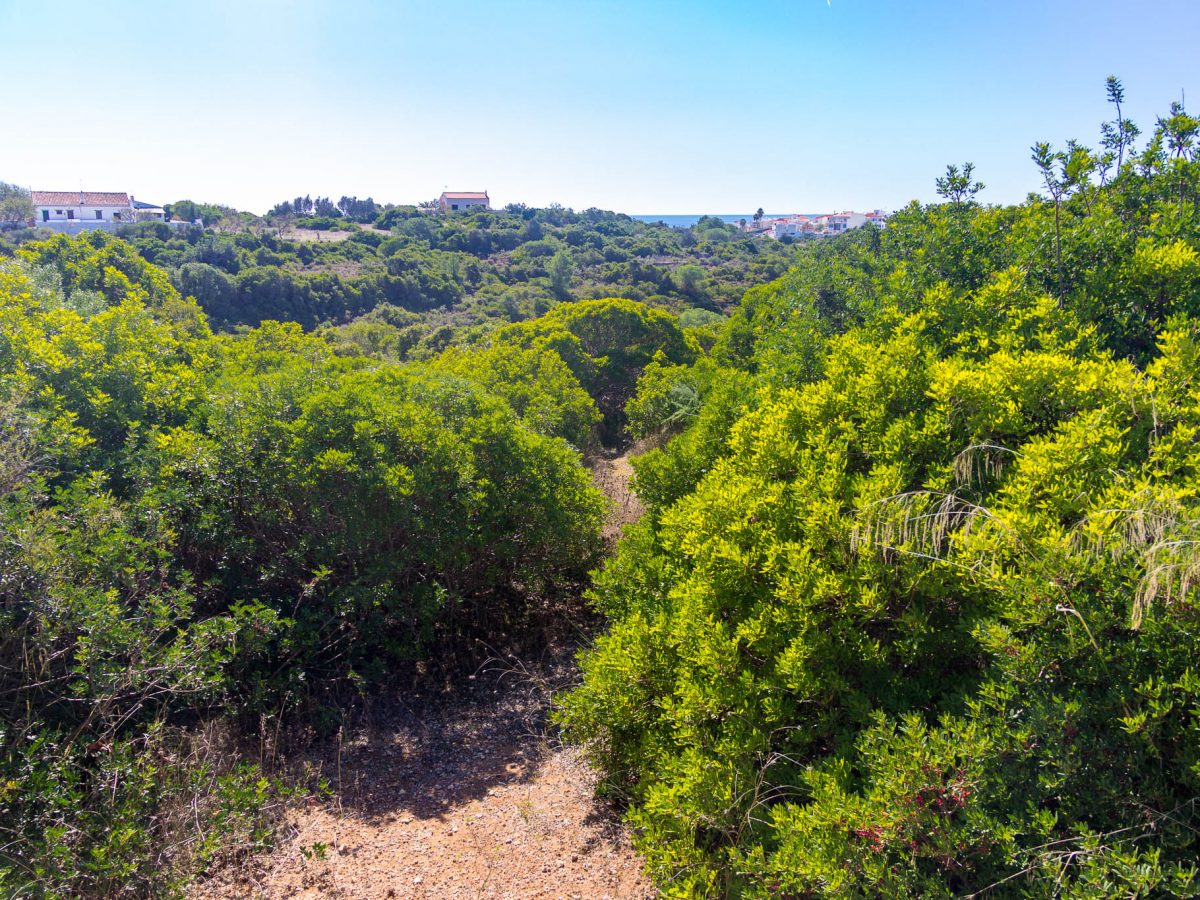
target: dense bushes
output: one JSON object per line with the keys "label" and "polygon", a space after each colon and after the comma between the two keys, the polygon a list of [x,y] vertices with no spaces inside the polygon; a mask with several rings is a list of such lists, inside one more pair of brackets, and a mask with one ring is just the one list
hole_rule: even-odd
{"label": "dense bushes", "polygon": [[562,359],[573,374],[594,399],[602,414],[601,441],[609,445],[620,444],[625,432],[625,405],[632,394],[642,371],[653,362],[678,364],[693,361],[699,348],[685,335],[674,316],[632,301],[617,299],[599,299],[559,305],[544,317],[504,327],[495,337],[500,344],[553,352]]}
{"label": "dense bushes", "polygon": [[593,430],[602,417],[595,403],[557,353],[545,348],[523,348],[505,344],[498,344],[485,349],[450,348],[431,362],[432,368],[478,383],[504,399],[529,427],[540,434],[561,437],[576,448],[587,449],[593,442]]}
{"label": "dense bushes", "polygon": [[[246,722],[303,704],[320,728],[347,687],[362,689],[434,650],[452,658],[468,634],[524,631],[534,602],[569,589],[596,558],[602,502],[581,468],[579,450],[636,437],[662,444],[633,462],[646,512],[596,577],[591,597],[610,627],[582,657],[583,680],[558,713],[624,803],[660,889],[673,896],[1197,896],[1200,892],[1199,610],[1200,165],[1191,142],[1199,125],[1178,107],[1122,165],[1078,146],[1034,153],[1057,200],[983,209],[968,198],[900,211],[887,226],[804,246],[792,272],[751,290],[728,321],[706,314],[716,291],[749,272],[777,275],[781,255],[707,220],[686,236],[596,211],[514,209],[441,218],[391,209],[376,221],[394,233],[298,247],[267,234],[138,233],[138,248],[99,234],[24,244],[0,271],[0,886],[56,896],[162,892],[221,856],[262,845],[283,789],[221,749]],[[690,310],[684,320],[628,298],[575,300],[611,285]],[[260,327],[220,337],[151,258],[162,262],[217,322]],[[307,334],[303,327],[362,313],[356,322]],[[682,250],[703,254],[703,272],[686,266]]]}
{"label": "dense bushes", "polygon": [[1196,279],[1198,162],[1186,152],[1170,159],[1152,143],[1103,185],[1085,177],[1070,184],[1056,231],[1053,205],[1035,198],[1019,208],[989,209],[961,202],[902,210],[882,233],[864,232],[805,249],[788,277],[749,292],[706,361],[648,367],[627,410],[635,430],[677,436],[635,462],[638,490],[651,508],[597,577],[593,598],[612,626],[583,657],[584,683],[563,701],[561,719],[602,768],[607,789],[624,800],[657,883],[670,896],[1195,896],[1199,891],[1200,760],[1195,739],[1200,707],[1196,500],[1200,302]]}
{"label": "dense bushes", "polygon": [[[824,380],[774,395],[735,427],[729,451],[688,493],[632,537],[598,582],[596,599],[617,624],[585,659],[585,685],[567,705],[567,721],[590,745],[615,785],[632,797],[652,866],[682,893],[802,891],[939,894],[980,887],[1010,874],[1009,863],[1039,847],[1085,827],[1101,833],[1126,818],[1130,790],[1150,809],[1172,810],[1198,786],[1186,763],[1164,778],[1130,782],[1141,752],[1123,736],[1123,705],[1155,667],[1169,679],[1183,677],[1195,636],[1183,640],[1190,609],[1162,610],[1155,626],[1131,636],[1130,560],[1071,549],[1072,535],[1105,510],[1154,501],[1156,480],[1178,478],[1147,452],[1154,389],[1124,363],[1082,360],[1034,345],[972,361],[936,359],[908,320],[883,344],[846,336],[831,345]],[[911,775],[871,767],[871,754],[915,753]],[[1074,704],[1088,724],[1082,736],[1061,734],[1062,711]],[[956,791],[952,807],[925,810],[919,804]],[[1049,803],[1063,811],[1062,824],[1030,813]],[[1160,752],[1185,755],[1180,731]],[[1094,782],[1098,766],[1112,766],[1112,786]],[[1110,485],[1113,470],[1129,472],[1123,490]],[[1005,774],[1008,754],[1017,754],[1022,771]],[[955,481],[974,465],[984,480]],[[903,551],[880,557],[876,545]]]}
{"label": "dense bushes", "polygon": [[[501,631],[522,613],[514,585],[536,596],[587,570],[599,522],[600,504],[573,452],[561,443],[523,429],[507,406],[460,381],[395,367],[365,368],[332,359],[322,344],[291,329],[268,326],[235,349],[246,353],[230,359],[197,427],[171,430],[158,438],[152,465],[162,476],[147,491],[177,529],[179,554],[216,603],[231,597],[278,597],[274,612],[292,617],[289,641],[312,643],[302,657],[312,666],[324,666],[323,653],[339,661],[333,675],[348,667],[369,678],[382,677],[389,662],[418,656],[437,628],[452,628],[460,621]],[[288,679],[303,679],[303,667],[294,665]]]}
{"label": "dense bushes", "polygon": [[[585,573],[597,550],[602,504],[573,450],[554,434],[587,428],[595,409],[559,361],[493,381],[499,396],[449,374],[346,356],[294,325],[267,324],[238,338],[215,337],[194,304],[181,300],[164,276],[115,240],[89,237],[56,240],[0,265],[0,684],[0,882],[8,892],[35,886],[52,896],[142,894],[163,890],[225,853],[254,849],[270,836],[269,810],[283,788],[241,765],[217,733],[303,703],[315,715],[346,686],[368,684],[437,647],[448,657],[469,631],[497,635],[529,624],[529,601],[553,597]],[[518,416],[502,397],[517,399],[521,378],[537,397]],[[545,370],[564,376],[557,385],[539,379]]]}

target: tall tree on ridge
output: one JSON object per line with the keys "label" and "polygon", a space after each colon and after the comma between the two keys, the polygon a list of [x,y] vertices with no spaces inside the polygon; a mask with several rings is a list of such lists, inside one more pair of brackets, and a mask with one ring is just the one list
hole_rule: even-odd
{"label": "tall tree on ridge", "polygon": [[30,191],[17,185],[0,181],[0,224],[17,224],[24,225],[33,219],[34,213]]}
{"label": "tall tree on ridge", "polygon": [[1054,202],[1055,212],[1055,250],[1058,288],[1057,295],[1059,305],[1063,303],[1063,277],[1061,247],[1061,203],[1068,186],[1067,173],[1055,174],[1055,164],[1061,164],[1065,169],[1066,159],[1062,152],[1053,152],[1048,142],[1038,142],[1033,145],[1031,157],[1044,179],[1044,183]]}
{"label": "tall tree on ridge", "polygon": [[1121,105],[1124,101],[1125,95],[1123,84],[1115,75],[1109,75],[1106,80],[1106,86],[1108,102],[1112,103],[1116,110],[1116,118],[1114,122],[1105,122],[1102,126],[1102,144],[1106,149],[1116,153],[1117,174],[1119,175],[1123,163],[1126,150],[1131,148],[1134,141],[1140,133],[1140,129],[1131,121],[1126,120],[1123,116]]}
{"label": "tall tree on ridge", "polygon": [[1171,104],[1169,117],[1158,120],[1158,131],[1164,136],[1167,148],[1172,158],[1172,164],[1178,173],[1178,193],[1179,211],[1182,215],[1189,164],[1195,161],[1197,136],[1200,131],[1200,120],[1187,114],[1181,100]]}
{"label": "tall tree on ridge", "polygon": [[937,193],[952,202],[957,209],[966,203],[971,203],[979,192],[985,188],[985,184],[980,181],[971,182],[974,166],[972,162],[965,162],[961,171],[955,164],[948,164],[945,176],[937,178],[935,182]]}

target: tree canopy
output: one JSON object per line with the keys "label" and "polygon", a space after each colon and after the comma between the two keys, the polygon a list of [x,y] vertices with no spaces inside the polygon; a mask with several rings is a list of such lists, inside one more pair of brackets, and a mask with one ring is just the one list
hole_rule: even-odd
{"label": "tree canopy", "polygon": [[0,227],[19,227],[24,226],[32,222],[34,213],[30,191],[17,185],[0,181]]}
{"label": "tree canopy", "polygon": [[[72,238],[16,228],[0,241],[0,894],[58,897],[177,895],[195,874],[263,847],[294,784],[261,768],[288,722],[316,735],[336,732],[349,700],[420,682],[433,662],[471,661],[475,644],[528,633],[585,590],[604,627],[582,652],[579,684],[558,699],[557,721],[586,751],[629,821],[660,893],[680,897],[1196,896],[1200,891],[1200,604],[1200,177],[1199,122],[1178,102],[1143,133],[1126,115],[1124,85],[1110,77],[1099,147],[1036,140],[1030,156],[1045,191],[1011,207],[983,205],[972,165],[951,165],[934,185],[945,202],[899,209],[886,225],[784,247],[709,218],[683,232],[596,210],[510,208],[449,216],[344,197],[296,197],[266,222],[223,211],[221,227],[172,229],[161,222]],[[604,504],[583,459],[636,441],[634,486],[647,511],[603,558]],[[215,752],[217,729],[254,753]]]}
{"label": "tree canopy", "polygon": [[937,180],[946,204],[904,208],[887,225],[806,247],[786,277],[748,292],[707,359],[647,366],[627,408],[632,429],[670,439],[634,461],[637,491],[650,508],[598,574],[591,598],[612,625],[582,657],[584,682],[561,703],[560,720],[603,770],[606,790],[624,803],[656,882],[667,896],[1195,896],[1200,769],[1194,736],[1200,708],[1196,594],[1197,342],[1200,331],[1200,169],[1185,112],[1174,106],[1141,150],[1123,114],[1102,133],[1116,153],[1104,178],[1082,144],[1034,147],[1048,193],[1016,207],[981,207],[969,164]]}

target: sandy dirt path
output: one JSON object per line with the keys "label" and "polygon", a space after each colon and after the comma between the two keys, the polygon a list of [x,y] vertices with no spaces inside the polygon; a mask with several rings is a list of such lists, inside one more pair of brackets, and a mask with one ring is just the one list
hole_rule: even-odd
{"label": "sandy dirt path", "polygon": [[645,508],[629,487],[633,474],[629,453],[614,457],[600,457],[593,460],[591,466],[594,482],[608,497],[611,504],[604,530],[605,541],[616,542],[624,526],[637,521],[643,514]]}
{"label": "sandy dirt path", "polygon": [[[312,764],[321,768],[332,787],[332,797],[307,802],[289,813],[282,839],[272,853],[196,887],[192,898],[515,898],[602,898],[636,900],[655,896],[615,812],[593,799],[594,776],[576,749],[561,745],[547,719],[551,696],[578,676],[570,651],[560,651],[557,657],[533,662],[501,657],[481,669],[466,688],[441,698],[380,698],[389,712],[372,714],[372,726],[328,747]],[[615,502],[607,538],[640,514],[640,507],[628,491],[628,458],[599,459],[592,465],[597,482]]]}

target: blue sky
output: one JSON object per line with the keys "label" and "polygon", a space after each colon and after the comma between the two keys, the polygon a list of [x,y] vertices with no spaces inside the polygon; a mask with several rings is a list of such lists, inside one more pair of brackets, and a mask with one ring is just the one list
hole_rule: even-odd
{"label": "blue sky", "polygon": [[124,190],[160,203],[187,197],[259,211],[298,193],[373,196],[377,201],[418,202],[445,189],[488,190],[494,201],[609,208],[632,213],[777,212],[900,206],[912,199],[933,200],[933,180],[949,162],[974,161],[988,202],[1017,202],[1038,186],[1027,148],[1036,140],[1096,142],[1099,122],[1111,115],[1104,98],[1104,76],[1115,72],[1126,83],[1129,115],[1146,130],[1185,89],[1200,109],[1200,0],[962,0],[578,0],[394,2],[207,0],[192,3],[0,0],[0,122],[0,179],[44,189]]}

